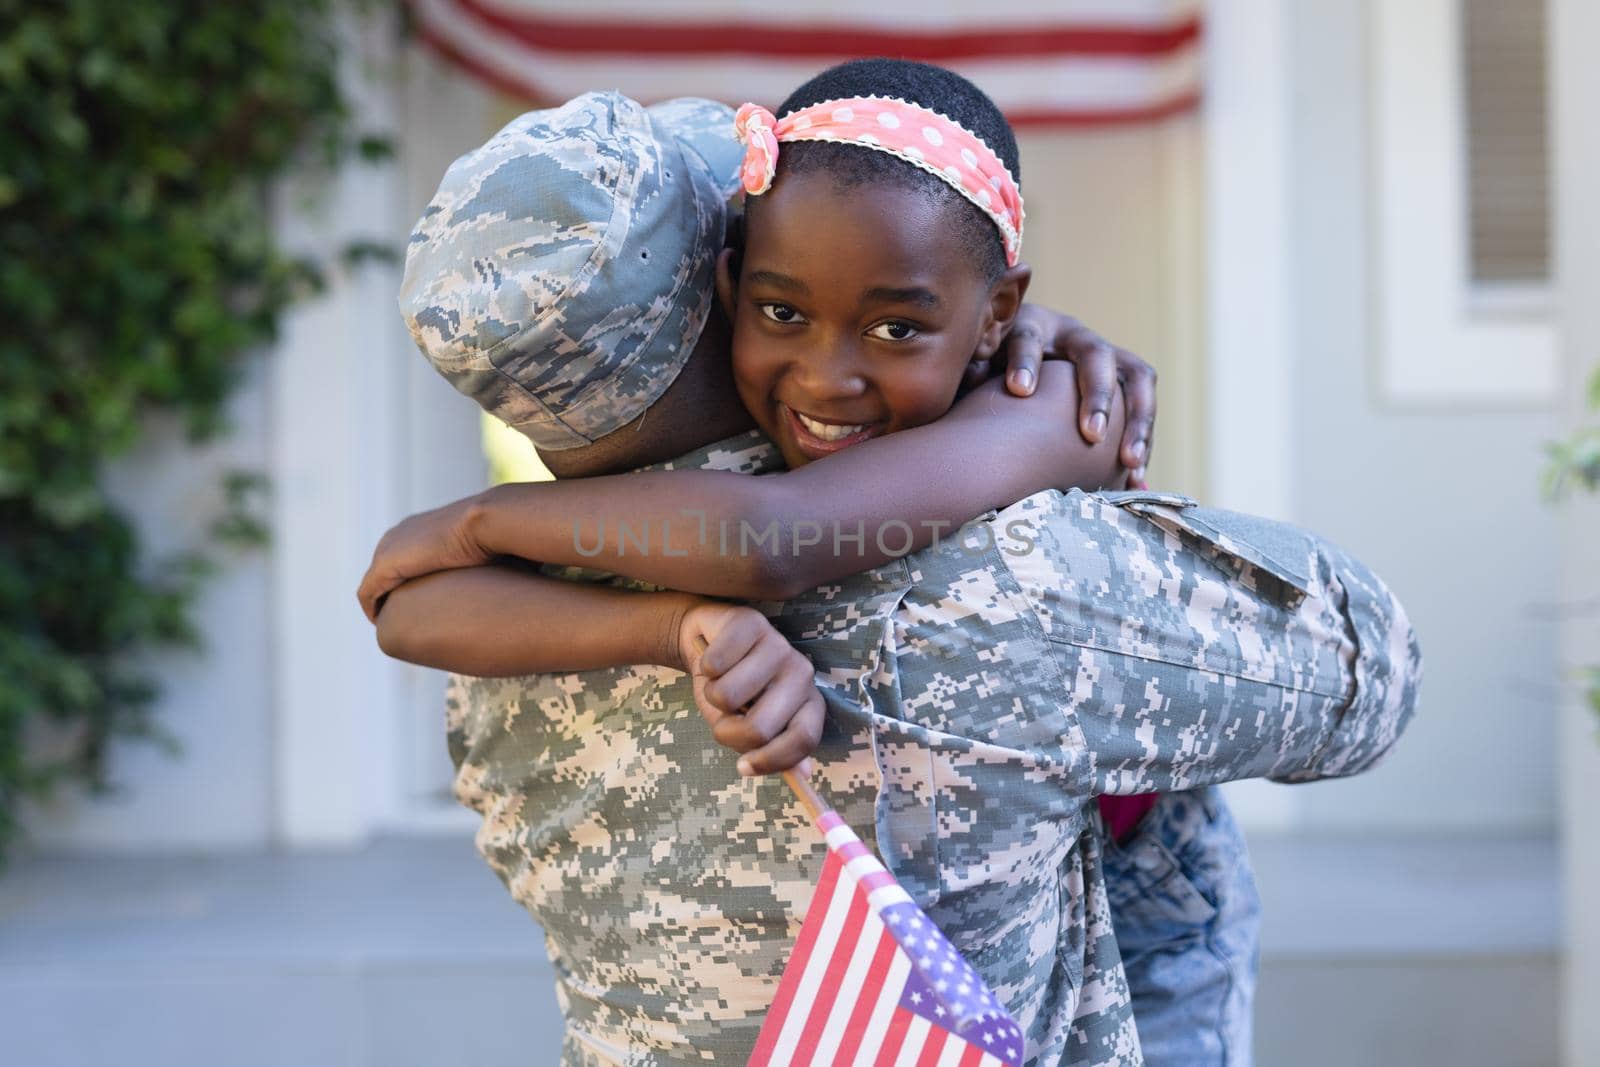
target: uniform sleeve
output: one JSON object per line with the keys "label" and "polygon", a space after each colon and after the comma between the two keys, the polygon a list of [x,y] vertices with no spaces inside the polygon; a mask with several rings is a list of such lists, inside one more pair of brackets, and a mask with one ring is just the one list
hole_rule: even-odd
{"label": "uniform sleeve", "polygon": [[1090,494],[1033,496],[996,516],[1003,556],[1036,611],[1084,750],[1082,788],[1094,793],[1168,792],[1256,776],[1297,781],[1356,773],[1371,766],[1392,747],[1414,712],[1422,670],[1416,637],[1399,601],[1372,572],[1337,548],[1293,526],[1196,506],[1184,496],[1145,492]]}
{"label": "uniform sleeve", "polygon": [[1391,750],[1415,712],[1423,673],[1420,645],[1405,609],[1387,585],[1363,564],[1336,547],[1313,538],[1324,596],[1320,609],[1340,618],[1355,649],[1349,661],[1349,700],[1340,710],[1325,747],[1302,767],[1283,767],[1272,777],[1284,781],[1300,781],[1355,774],[1374,766]]}

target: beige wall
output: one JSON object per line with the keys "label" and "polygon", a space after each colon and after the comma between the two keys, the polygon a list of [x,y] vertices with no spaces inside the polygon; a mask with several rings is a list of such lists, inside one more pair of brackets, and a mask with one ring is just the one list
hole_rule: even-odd
{"label": "beige wall", "polygon": [[1159,416],[1150,483],[1204,496],[1204,393],[1200,351],[1202,343],[1200,124],[1191,116],[1159,124],[1100,131],[1025,132],[1020,141],[1027,214],[1024,257],[1036,270],[1029,298],[1079,316],[1112,340],[1144,357],[1160,373]]}

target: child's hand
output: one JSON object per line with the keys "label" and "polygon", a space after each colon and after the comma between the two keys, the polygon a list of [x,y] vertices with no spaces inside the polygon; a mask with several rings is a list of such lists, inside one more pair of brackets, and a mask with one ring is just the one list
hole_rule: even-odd
{"label": "child's hand", "polygon": [[440,571],[473,566],[489,562],[491,557],[472,542],[466,531],[474,497],[409,517],[386,532],[375,549],[373,558],[356,594],[369,621],[376,622],[383,598],[407,580]]}
{"label": "child's hand", "polygon": [[820,741],[825,717],[825,704],[814,683],[812,663],[786,641],[763,615],[751,608],[708,601],[688,609],[679,627],[679,650],[693,680],[694,696],[718,743],[743,754],[738,763],[739,774],[747,776],[781,771],[801,765]]}
{"label": "child's hand", "polygon": [[1078,421],[1080,435],[1090,444],[1099,443],[1109,422],[1110,408],[1119,384],[1123,391],[1126,420],[1119,451],[1120,463],[1141,480],[1150,455],[1156,411],[1156,371],[1138,356],[1113,344],[1075,318],[1031,304],[1024,304],[994,361],[978,361],[969,371],[968,386],[1004,370],[1007,390],[1015,396],[1031,396],[1038,382],[1040,365],[1044,359],[1064,359],[1075,364],[1080,399]]}

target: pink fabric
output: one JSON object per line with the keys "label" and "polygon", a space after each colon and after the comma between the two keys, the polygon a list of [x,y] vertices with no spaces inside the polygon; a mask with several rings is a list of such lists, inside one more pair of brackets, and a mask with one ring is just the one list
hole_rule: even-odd
{"label": "pink fabric", "polygon": [[1098,799],[1102,816],[1112,839],[1121,842],[1134,830],[1142,819],[1156,804],[1160,794],[1151,793],[1131,796],[1101,795]]}
{"label": "pink fabric", "polygon": [[747,148],[741,174],[746,193],[758,196],[769,189],[776,170],[780,142],[823,141],[853,144],[894,155],[945,181],[987,214],[1000,230],[1009,266],[1018,263],[1024,219],[1022,198],[1017,183],[996,154],[981,139],[946,117],[919,105],[888,98],[860,97],[823,102],[788,114],[780,120],[758,105],[747,103],[736,112],[736,133]]}

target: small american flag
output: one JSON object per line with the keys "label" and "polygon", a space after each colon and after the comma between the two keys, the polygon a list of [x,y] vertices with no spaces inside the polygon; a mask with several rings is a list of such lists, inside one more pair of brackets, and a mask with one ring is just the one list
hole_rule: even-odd
{"label": "small american flag", "polygon": [[796,1067],[1017,1067],[1023,1059],[1023,1034],[984,982],[835,812],[823,809],[816,820],[827,841],[828,853],[819,885],[748,1066],[789,1065]]}

